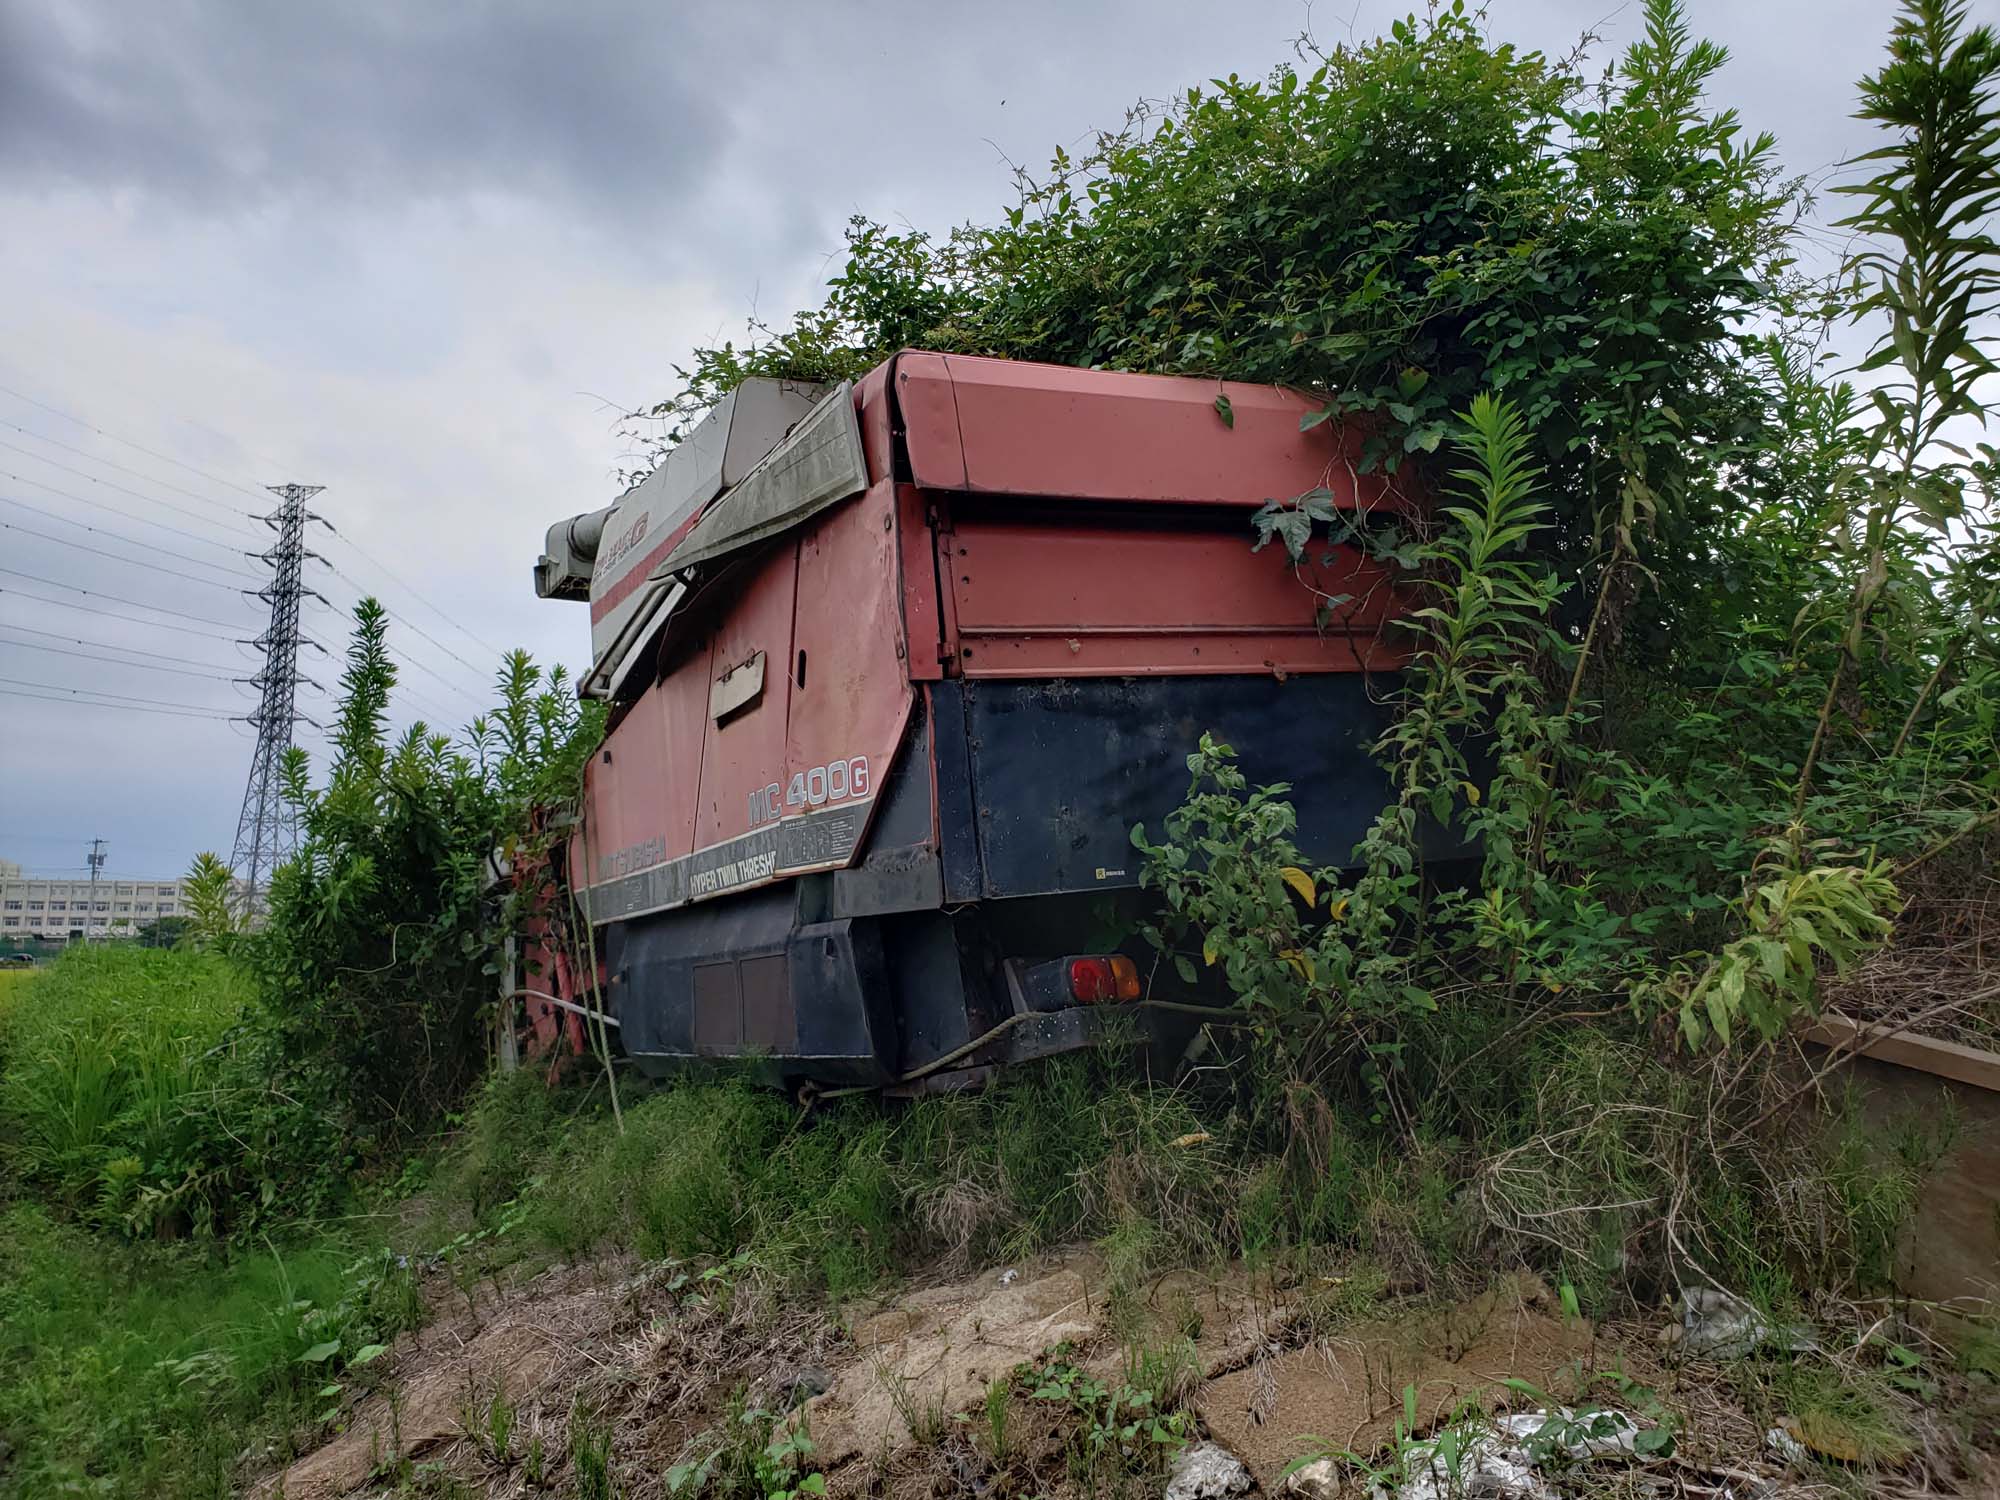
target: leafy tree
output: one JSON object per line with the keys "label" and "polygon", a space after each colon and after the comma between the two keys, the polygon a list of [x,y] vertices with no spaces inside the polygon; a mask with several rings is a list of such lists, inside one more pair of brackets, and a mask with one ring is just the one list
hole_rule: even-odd
{"label": "leafy tree", "polygon": [[190,945],[205,948],[226,948],[241,930],[242,924],[234,896],[234,880],[230,867],[212,852],[197,853],[188,871],[185,886],[187,911],[183,936]]}
{"label": "leafy tree", "polygon": [[[1728,54],[1691,38],[1676,0],[1648,0],[1644,36],[1601,85],[1586,87],[1578,58],[1556,60],[1489,39],[1480,18],[1459,1],[1362,44],[1309,55],[1310,70],[1284,65],[1260,82],[1231,77],[1131,117],[1078,156],[1059,150],[1043,176],[1022,175],[1020,201],[994,226],[966,226],[943,240],[856,220],[826,303],[747,349],[700,350],[679,394],[654,410],[682,423],[747,374],[820,378],[857,373],[904,344],[1102,367],[1208,375],[1292,385],[1321,395],[1322,416],[1366,423],[1365,465],[1396,471],[1437,453],[1461,411],[1482,391],[1507,396],[1534,437],[1551,517],[1537,544],[1594,589],[1570,595],[1578,629],[1613,603],[1646,612],[1638,628],[1672,631],[1684,580],[1712,562],[1712,542],[1737,503],[1724,480],[1772,432],[1777,413],[1757,359],[1756,320],[1783,321],[1800,310],[1787,245],[1801,190],[1779,177],[1770,136],[1747,137],[1734,111],[1708,112],[1702,92]],[[1641,560],[1661,586],[1636,600],[1625,567]]]}
{"label": "leafy tree", "polygon": [[357,605],[324,786],[312,786],[306,754],[294,749],[284,767],[286,794],[299,810],[299,854],[273,876],[266,925],[242,944],[290,1060],[324,1082],[362,1129],[381,1133],[427,1125],[458,1098],[483,1067],[486,1026],[495,1006],[505,901],[496,886],[496,856],[524,825],[528,804],[573,791],[578,769],[601,730],[601,714],[580,707],[560,667],[543,673],[521,651],[509,655],[498,675],[499,707],[471,723],[462,742],[418,722],[392,743],[385,732],[396,672],[387,647],[388,617],[375,599]]}

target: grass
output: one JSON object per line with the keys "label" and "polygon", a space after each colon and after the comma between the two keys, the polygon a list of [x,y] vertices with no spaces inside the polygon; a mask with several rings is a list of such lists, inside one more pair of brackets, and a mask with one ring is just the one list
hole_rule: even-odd
{"label": "grass", "polygon": [[1192,1097],[1173,1090],[1111,1086],[1101,1064],[1071,1060],[1023,1071],[983,1093],[886,1108],[873,1100],[846,1101],[807,1121],[783,1097],[743,1084],[692,1080],[666,1085],[626,1109],[622,1135],[606,1115],[548,1095],[531,1074],[494,1079],[471,1112],[465,1133],[438,1173],[433,1196],[441,1217],[426,1232],[437,1241],[484,1221],[512,1225],[508,1250],[574,1257],[611,1245],[651,1258],[728,1257],[742,1252],[795,1287],[846,1297],[922,1260],[978,1264],[1123,1231],[1129,1266],[1211,1262],[1243,1253],[1244,1178],[1222,1122],[1204,1123]]}
{"label": "grass", "polygon": [[[333,1238],[285,1251],[265,1247],[230,1257],[205,1247],[125,1244],[58,1222],[40,1207],[16,1203],[0,1212],[0,1436],[11,1450],[0,1466],[0,1495],[25,1499],[65,1493],[200,1500],[234,1494],[239,1460],[271,1443],[282,1457],[288,1434],[306,1432],[329,1401],[318,1393],[340,1378],[340,1360],[411,1317],[408,1287],[380,1274],[354,1243]],[[309,1361],[302,1357],[331,1338],[341,1342],[340,1356]]]}
{"label": "grass", "polygon": [[[309,1431],[336,1400],[325,1393],[346,1383],[349,1362],[416,1315],[409,1274],[341,1229],[277,1229],[304,1206],[278,1174],[277,1134],[298,1157],[310,1158],[324,1131],[293,1106],[272,1107],[280,1088],[258,1070],[246,1029],[249,983],[229,962],[196,952],[77,947],[35,974],[0,973],[0,1489],[0,1495],[219,1496],[231,1494],[245,1456]],[[270,1228],[229,1241],[219,1232],[255,1217]]]}
{"label": "grass", "polygon": [[[922,1264],[969,1270],[1088,1240],[1106,1256],[1113,1323],[1122,1333],[1151,1273],[1168,1266],[1292,1267],[1326,1290],[1313,1316],[1337,1324],[1391,1281],[1444,1289],[1496,1258],[1539,1257],[1544,1270],[1586,1273],[1594,1245],[1626,1249],[1664,1184],[1687,1182],[1735,1285],[1781,1304],[1801,1267],[1821,1286],[1864,1277],[1884,1264],[1928,1148],[1925,1141],[1864,1138],[1846,1115],[1821,1119],[1753,1172],[1690,1160],[1682,1124],[1694,1111],[1656,1059],[1574,1028],[1493,1062],[1527,1088],[1471,1076],[1489,1122],[1469,1139],[1421,1122],[1407,1135],[1313,1092],[1290,1090],[1278,1123],[1232,1091],[1142,1083],[1114,1057],[1067,1058],[1014,1071],[982,1092],[898,1103],[852,1098],[805,1117],[783,1096],[710,1074],[665,1084],[630,1101],[620,1133],[597,1086],[551,1093],[534,1070],[492,1078],[473,1100],[454,1143],[404,1176],[428,1184],[431,1215],[406,1249],[444,1250],[453,1275],[468,1286],[508,1261],[625,1249],[649,1259],[748,1263],[794,1292],[842,1300]],[[239,1105],[273,1092],[242,1072],[243,981],[217,959],[131,951],[71,955],[0,1004],[0,1115],[17,1140],[6,1160],[40,1201],[0,1206],[0,1438],[13,1452],[0,1473],[0,1497],[85,1490],[113,1495],[227,1493],[246,1456],[309,1434],[367,1363],[366,1348],[415,1317],[409,1275],[334,1229],[271,1238],[240,1210],[208,1241],[192,1219],[152,1218],[151,1233],[181,1233],[181,1243],[126,1242],[84,1227],[131,1231],[115,1179],[155,1186],[164,1167],[224,1160],[237,1200],[259,1180],[264,1117]],[[1509,1210],[1578,1204],[1586,1233],[1573,1245],[1536,1243],[1494,1228]],[[538,1466],[553,1456],[519,1441],[502,1392],[475,1425],[492,1451]],[[1168,1350],[1133,1359],[1125,1383],[1163,1401],[1186,1381]],[[581,1422],[566,1456],[580,1488],[609,1485],[596,1426]],[[1591,1302],[1627,1295],[1639,1273],[1605,1254]],[[1845,1405],[1828,1415],[1867,1432],[1871,1454],[1894,1447]],[[1119,1404],[1091,1429],[1120,1433],[1138,1419]],[[986,1439],[1004,1451],[1014,1435],[990,1409]],[[1360,1256],[1373,1260],[1366,1276],[1327,1280]]]}
{"label": "grass", "polygon": [[1746,1135],[1726,1161],[1703,1154],[1703,1103],[1685,1075],[1649,1052],[1578,1027],[1556,1032],[1489,1064],[1522,1082],[1510,1101],[1495,1086],[1476,1135],[1416,1122],[1410,1135],[1302,1090],[1288,1095],[1286,1119],[1257,1125],[1240,1095],[1139,1082],[1114,1057],[1068,1058],[1012,1071],[983,1092],[911,1101],[844,1100],[806,1118],[782,1096],[708,1074],[664,1084],[627,1105],[622,1135],[603,1108],[602,1091],[550,1095],[532,1073],[491,1079],[435,1174],[430,1242],[482,1240],[465,1265],[475,1280],[499,1258],[575,1258],[611,1247],[652,1259],[748,1258],[794,1290],[844,1299],[918,1265],[968,1270],[1087,1240],[1105,1254],[1113,1305],[1162,1267],[1234,1264],[1319,1276],[1367,1262],[1371,1279],[1453,1293],[1481,1286],[1491,1265],[1527,1263],[1567,1286],[1593,1317],[1655,1296],[1668,1266],[1659,1206],[1675,1204],[1681,1233],[1719,1280],[1775,1314],[1795,1316],[1811,1291],[1881,1286],[1941,1130],[1864,1131],[1852,1102],[1783,1117],[1783,1130]]}
{"label": "grass", "polygon": [[210,1236],[322,1211],[344,1194],[340,1110],[279,1071],[254,1007],[251,981],[240,967],[219,956],[193,951],[78,946],[32,978],[33,1005],[16,999],[0,1008],[0,1166],[63,1214],[139,1237]]}
{"label": "grass", "polygon": [[0,1113],[15,1171],[53,1193],[66,1209],[115,1216],[144,1185],[185,1160],[204,1122],[220,1071],[218,1051],[229,1028],[242,1019],[249,996],[248,981],[219,957],[163,950],[78,947],[33,979],[35,1004],[10,1003],[0,1015]]}

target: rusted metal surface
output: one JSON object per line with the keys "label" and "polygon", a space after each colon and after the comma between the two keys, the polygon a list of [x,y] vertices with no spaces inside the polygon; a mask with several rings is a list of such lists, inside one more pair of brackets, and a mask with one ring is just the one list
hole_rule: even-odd
{"label": "rusted metal surface", "polygon": [[[1368,672],[1399,667],[1403,653],[1383,627],[1408,604],[1359,548],[1319,541],[1298,564],[1277,544],[1252,552],[1249,511],[1317,489],[1346,509],[1401,506],[1384,480],[1357,474],[1361,431],[1331,421],[1300,430],[1314,403],[1282,390],[905,352],[862,378],[814,419],[839,442],[796,436],[731,491],[697,433],[681,488],[660,479],[657,510],[628,538],[611,516],[592,593],[594,624],[620,631],[593,688],[614,700],[611,730],[586,772],[583,824],[566,864],[597,930],[630,1055],[657,1060],[750,1051],[863,1083],[897,1075],[917,1037],[962,1038],[994,1022],[987,971],[996,952],[1034,953],[1083,911],[1060,904],[1134,886],[1129,830],[1177,801],[1199,732],[1212,727],[1240,746],[1246,772],[1295,736],[1300,714],[1319,716],[1308,794],[1300,797],[1301,843],[1342,859],[1384,793],[1367,747],[1379,730]],[[656,561],[685,534],[697,561],[666,579]],[[823,448],[840,462],[780,463],[783,454]],[[1014,916],[983,914],[1004,896]]]}
{"label": "rusted metal surface", "polygon": [[1386,568],[1350,546],[1318,543],[1296,567],[1280,544],[1253,551],[1240,516],[1201,527],[1155,525],[1128,511],[1083,516],[1055,509],[1018,519],[990,503],[969,514],[957,506],[949,583],[954,599],[962,672],[968,676],[1055,677],[1378,670],[1401,666],[1402,650],[1382,637],[1382,625],[1403,606]]}
{"label": "rusted metal surface", "polygon": [[605,687],[623,655],[634,645],[631,632],[652,596],[668,585],[650,578],[657,566],[692,532],[707,505],[718,495],[744,479],[824,393],[824,387],[788,381],[751,380],[729,394],[648,477],[623,495],[602,525],[589,589],[593,664],[589,682]]}
{"label": "rusted metal surface", "polygon": [[844,383],[826,394],[768,455],[724,495],[709,505],[691,530],[654,572],[656,579],[738,553],[800,525],[820,511],[867,488],[868,476],[851,386]]}
{"label": "rusted metal surface", "polygon": [[[1351,424],[1328,422],[1300,431],[1317,404],[1294,391],[1185,377],[1128,374],[912,351],[898,357],[896,369],[913,477],[920,487],[1013,495],[1068,497],[1125,503],[1255,505],[1324,487],[1338,509],[1367,509],[1396,503],[1392,488],[1381,475],[1358,473],[1362,433]],[[1217,409],[1218,398],[1226,399],[1232,419],[1226,424]]]}

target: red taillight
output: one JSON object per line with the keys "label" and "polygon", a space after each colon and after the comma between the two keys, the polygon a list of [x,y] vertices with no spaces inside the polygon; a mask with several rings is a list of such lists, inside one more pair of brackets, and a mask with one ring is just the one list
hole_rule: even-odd
{"label": "red taillight", "polygon": [[1072,996],[1079,1002],[1090,1003],[1137,1000],[1141,992],[1136,964],[1123,954],[1106,957],[1081,957],[1073,959],[1069,966],[1069,985]]}
{"label": "red taillight", "polygon": [[1069,967],[1069,980],[1071,992],[1075,999],[1084,1003],[1095,1003],[1116,998],[1117,983],[1111,960],[1097,957],[1074,958]]}

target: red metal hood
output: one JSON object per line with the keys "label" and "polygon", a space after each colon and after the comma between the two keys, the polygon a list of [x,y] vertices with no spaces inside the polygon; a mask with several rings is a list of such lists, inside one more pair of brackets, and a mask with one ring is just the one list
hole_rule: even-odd
{"label": "red metal hood", "polygon": [[[1325,422],[1301,432],[1300,423],[1320,404],[1292,390],[1211,379],[1126,373],[911,350],[895,358],[894,377],[914,481],[934,489],[1131,502],[1255,505],[1325,487],[1338,508],[1368,509],[1397,504],[1394,485],[1379,474],[1358,473],[1362,434],[1352,422]],[[1231,423],[1218,413],[1217,398],[1226,396]]]}

